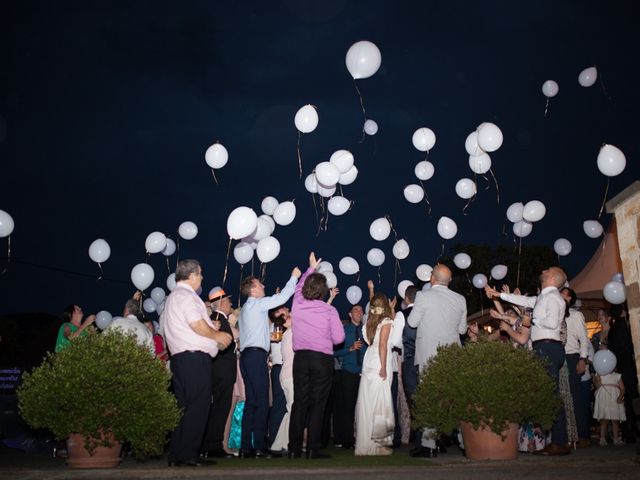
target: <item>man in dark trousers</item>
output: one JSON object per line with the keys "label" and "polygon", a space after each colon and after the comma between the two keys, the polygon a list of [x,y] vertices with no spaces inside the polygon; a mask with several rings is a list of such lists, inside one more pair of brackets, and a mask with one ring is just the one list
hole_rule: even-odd
{"label": "man in dark trousers", "polygon": [[[401,372],[404,392],[410,411],[413,406],[412,398],[418,383],[418,367],[414,365],[415,355],[415,349],[416,329],[405,323],[402,336],[403,350]],[[405,307],[402,311],[405,317],[408,318],[413,308],[416,294],[418,290],[415,286],[411,285],[406,288],[404,302]],[[416,454],[422,451],[421,442],[422,432],[411,429],[410,434],[409,445],[412,447],[411,454]]]}
{"label": "man in dark trousers", "polygon": [[[224,430],[231,406],[233,387],[236,380],[237,366],[235,351],[235,344],[233,341],[228,347],[218,352],[217,356],[212,359],[212,395],[207,427],[202,447],[203,456],[209,458],[230,458],[235,455],[225,452],[223,445]],[[232,335],[232,331],[228,321],[228,317],[232,310],[230,296],[220,287],[215,287],[208,293],[208,299],[211,304],[212,313],[210,317],[214,325],[221,331]]]}

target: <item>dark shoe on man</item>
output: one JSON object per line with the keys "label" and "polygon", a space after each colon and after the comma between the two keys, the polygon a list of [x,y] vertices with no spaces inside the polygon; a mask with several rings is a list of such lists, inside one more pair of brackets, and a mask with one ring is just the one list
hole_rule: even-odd
{"label": "dark shoe on man", "polygon": [[279,458],[283,457],[283,453],[282,451],[278,451],[270,450],[269,453],[272,459],[273,458]]}
{"label": "dark shoe on man", "polygon": [[235,456],[234,454],[224,451],[226,450],[220,449],[215,449],[217,450],[212,450],[204,452],[202,456],[205,458],[234,458]]}
{"label": "dark shoe on man", "polygon": [[256,449],[255,452],[254,457],[257,458],[271,458],[271,454],[268,450]]}
{"label": "dark shoe on man", "polygon": [[326,459],[331,458],[331,455],[315,450],[307,450],[306,454],[306,458],[309,459]]}
{"label": "dark shoe on man", "polygon": [[256,455],[254,450],[240,450],[239,453],[239,458],[256,458]]}
{"label": "dark shoe on man", "polygon": [[561,445],[553,443],[547,445],[544,449],[533,452],[534,454],[539,455],[546,456],[565,455],[569,454],[572,450],[566,445]]}
{"label": "dark shoe on man", "polygon": [[411,457],[421,458],[419,457],[426,458],[433,458],[437,457],[437,453],[436,449],[434,449],[426,447],[422,447],[419,449],[415,449],[410,452]]}
{"label": "dark shoe on man", "polygon": [[297,459],[301,458],[302,454],[301,451],[293,451],[289,450],[287,456],[290,459]]}
{"label": "dark shoe on man", "polygon": [[[204,465],[202,462],[195,459],[186,459],[188,460],[183,460],[169,461],[168,463],[171,468],[171,466],[180,467],[200,467]],[[215,462],[214,461],[210,461],[206,464],[211,465],[215,464]]]}

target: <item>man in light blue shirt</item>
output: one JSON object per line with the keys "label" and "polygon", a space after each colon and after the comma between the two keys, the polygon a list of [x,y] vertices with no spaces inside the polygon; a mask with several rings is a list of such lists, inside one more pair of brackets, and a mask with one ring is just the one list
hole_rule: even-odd
{"label": "man in light blue shirt", "polygon": [[258,278],[252,276],[244,279],[241,285],[241,293],[249,298],[242,307],[239,319],[240,341],[240,367],[245,386],[246,397],[242,421],[242,432],[240,456],[245,458],[270,457],[266,444],[266,439],[269,405],[269,375],[267,361],[270,343],[268,311],[287,302],[294,293],[297,281],[301,274],[300,270],[296,267],[292,272],[291,277],[281,292],[269,297],[265,297],[264,286]]}

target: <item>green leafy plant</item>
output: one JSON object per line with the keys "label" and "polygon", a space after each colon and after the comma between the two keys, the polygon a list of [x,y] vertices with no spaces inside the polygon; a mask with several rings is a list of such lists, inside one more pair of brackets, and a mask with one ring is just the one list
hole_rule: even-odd
{"label": "green leafy plant", "polygon": [[547,373],[542,361],[531,352],[521,348],[517,349],[508,343],[480,341],[463,346],[453,345],[439,348],[437,355],[431,359],[421,377],[421,381],[414,395],[414,427],[419,428],[429,427],[448,434],[459,427],[460,422],[470,422],[476,429],[487,425],[495,433],[502,435],[509,423],[537,423],[547,428],[551,425],[561,404],[553,381]]}
{"label": "green leafy plant", "polygon": [[147,348],[137,344],[133,335],[125,335],[115,331],[100,334],[94,333],[75,339],[72,344],[58,353],[48,353],[43,362],[30,373],[24,375],[23,381],[17,392],[21,415],[31,427],[48,429],[59,439],[64,439],[74,432],[83,435],[86,449],[91,452],[98,446],[111,446],[107,435],[110,431],[117,441],[128,442],[136,455],[152,455],[162,453],[166,439],[167,432],[174,428],[181,416],[175,398],[167,389],[170,377],[163,363],[152,356]]}

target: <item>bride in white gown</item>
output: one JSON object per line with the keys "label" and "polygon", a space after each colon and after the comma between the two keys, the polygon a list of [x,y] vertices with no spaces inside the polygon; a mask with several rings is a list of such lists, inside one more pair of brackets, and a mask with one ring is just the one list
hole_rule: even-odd
{"label": "bride in white gown", "polygon": [[356,433],[355,456],[391,455],[391,448],[395,424],[391,391],[392,370],[391,365],[391,345],[389,338],[393,322],[393,311],[386,296],[379,292],[372,297],[370,304],[369,314],[363,336],[368,345],[364,358],[356,408]]}

